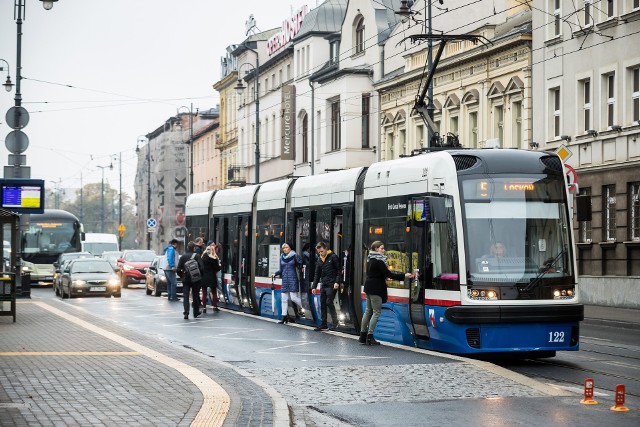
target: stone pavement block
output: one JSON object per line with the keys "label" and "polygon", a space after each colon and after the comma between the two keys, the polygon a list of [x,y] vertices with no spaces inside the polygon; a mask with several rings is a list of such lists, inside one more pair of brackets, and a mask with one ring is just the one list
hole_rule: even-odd
{"label": "stone pavement block", "polygon": [[[13,426],[32,425],[92,425],[189,426],[203,405],[203,394],[189,379],[176,370],[151,358],[133,353],[131,348],[107,338],[43,309],[36,304],[22,302],[20,322],[11,325],[0,322],[0,355],[0,376],[5,380],[0,383],[0,419],[3,425]],[[273,407],[270,396],[252,382],[234,370],[192,350],[156,340],[109,322],[103,322],[87,313],[63,306],[55,307],[113,334],[190,365],[214,380],[225,389],[232,400],[224,425],[273,425]],[[18,409],[2,407],[2,403],[30,403]],[[122,352],[130,354],[108,355],[113,352]],[[16,356],[15,352],[26,352],[30,353]],[[52,352],[66,352],[50,356]],[[92,356],[81,352],[94,352]]]}

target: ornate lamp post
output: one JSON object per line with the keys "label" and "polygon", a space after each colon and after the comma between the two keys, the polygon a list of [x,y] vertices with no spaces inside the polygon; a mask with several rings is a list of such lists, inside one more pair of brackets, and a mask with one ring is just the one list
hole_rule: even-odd
{"label": "ornate lamp post", "polygon": [[[259,103],[259,63],[258,54],[255,50],[245,46],[249,50],[253,51],[256,55],[256,63],[255,67],[248,63],[244,63],[238,66],[238,73],[242,66],[246,65],[250,67],[254,70],[255,78],[255,121],[256,121],[255,128],[255,184],[260,184],[260,176],[259,172],[260,168],[260,121],[259,114],[260,116]],[[241,79],[239,78],[235,88],[238,94],[242,94],[245,88]]]}
{"label": "ornate lamp post", "polygon": [[[0,58],[0,61],[5,63],[6,65],[7,77],[6,81],[3,85],[6,91],[9,92],[12,90],[13,84],[11,81],[10,74],[10,70],[8,62],[5,60]],[[0,66],[0,71],[4,71],[4,67]]]}

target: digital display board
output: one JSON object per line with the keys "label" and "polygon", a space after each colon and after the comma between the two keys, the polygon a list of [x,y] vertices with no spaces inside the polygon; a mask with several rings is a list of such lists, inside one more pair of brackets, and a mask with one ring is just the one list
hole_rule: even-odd
{"label": "digital display board", "polygon": [[18,213],[29,214],[44,213],[44,201],[45,189],[43,180],[29,179],[0,179],[0,192],[1,208]]}

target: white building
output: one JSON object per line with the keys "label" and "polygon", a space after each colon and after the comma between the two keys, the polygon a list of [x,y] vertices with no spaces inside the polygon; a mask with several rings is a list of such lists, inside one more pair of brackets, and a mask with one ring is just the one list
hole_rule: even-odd
{"label": "white building", "polygon": [[564,144],[570,155],[565,162],[576,170],[580,192],[591,197],[593,208],[593,221],[576,224],[577,254],[583,301],[590,303],[640,307],[640,134],[640,50],[640,1],[538,0],[533,2],[533,34],[534,140],[542,149],[555,150]]}

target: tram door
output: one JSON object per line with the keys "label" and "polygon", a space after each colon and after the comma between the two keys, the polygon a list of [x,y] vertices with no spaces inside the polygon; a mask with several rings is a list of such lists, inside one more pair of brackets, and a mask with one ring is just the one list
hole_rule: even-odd
{"label": "tram door", "polygon": [[428,253],[430,224],[427,222],[424,214],[426,206],[426,199],[412,199],[408,208],[409,226],[410,230],[406,235],[406,240],[407,251],[411,256],[411,264],[414,273],[417,273],[415,279],[410,282],[410,303],[409,311],[415,338],[423,340],[430,338],[425,310],[425,282],[432,277],[432,267],[430,262]]}
{"label": "tram door", "polygon": [[344,254],[342,227],[343,227],[343,219],[342,210],[338,209],[331,209],[331,242],[330,247],[333,252],[338,256],[341,270],[341,278],[339,286],[333,301],[339,319],[338,323],[343,323],[345,317],[345,313],[349,314],[348,305],[348,301],[346,307],[344,303],[347,298],[347,294],[344,283],[344,273],[343,269],[346,258]]}
{"label": "tram door", "polygon": [[302,282],[300,285],[300,295],[304,310],[304,316],[306,319],[313,320],[312,300],[312,292],[311,285],[314,278],[316,233],[315,224],[316,213],[312,211],[306,211],[302,212],[298,211],[293,213],[296,251],[303,260],[304,265],[302,273]]}
{"label": "tram door", "polygon": [[237,229],[238,233],[237,239],[238,243],[238,254],[237,275],[236,290],[238,298],[238,305],[245,308],[250,308],[254,305],[251,302],[251,289],[250,291],[251,279],[250,257],[251,249],[251,216],[237,216],[238,225]]}

